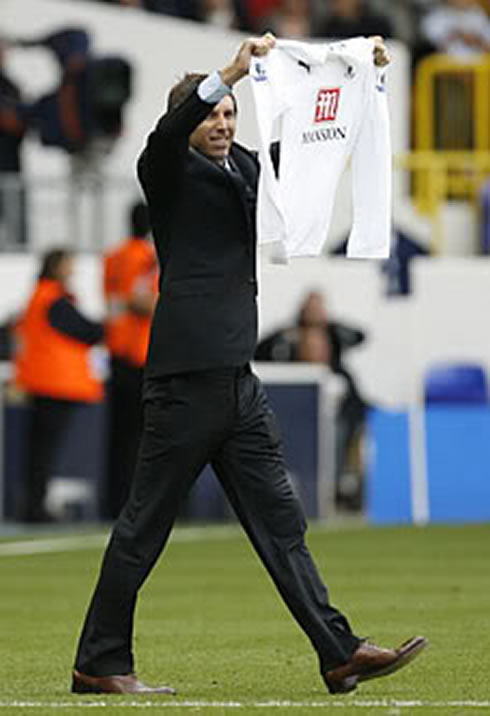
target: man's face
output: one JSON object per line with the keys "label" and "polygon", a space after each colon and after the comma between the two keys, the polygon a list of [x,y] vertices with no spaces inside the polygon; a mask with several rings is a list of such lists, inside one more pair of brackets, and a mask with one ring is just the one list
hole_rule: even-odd
{"label": "man's face", "polygon": [[190,145],[213,161],[221,162],[228,155],[234,138],[236,127],[236,114],[233,101],[230,96],[226,96],[217,104],[203,122],[202,121],[190,136]]}

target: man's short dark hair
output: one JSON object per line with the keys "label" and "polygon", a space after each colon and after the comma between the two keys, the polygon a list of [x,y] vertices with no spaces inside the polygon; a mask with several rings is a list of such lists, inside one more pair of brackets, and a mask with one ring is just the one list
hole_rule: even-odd
{"label": "man's short dark hair", "polygon": [[169,110],[181,104],[198,86],[208,75],[201,73],[186,73],[183,78],[174,85],[169,92],[167,105]]}
{"label": "man's short dark hair", "polygon": [[[193,93],[202,81],[207,78],[208,75],[201,73],[186,73],[183,78],[172,87],[169,93],[167,103],[167,109],[170,110],[181,104],[189,95]],[[235,114],[237,113],[237,102],[233,93],[230,94],[233,102]]]}

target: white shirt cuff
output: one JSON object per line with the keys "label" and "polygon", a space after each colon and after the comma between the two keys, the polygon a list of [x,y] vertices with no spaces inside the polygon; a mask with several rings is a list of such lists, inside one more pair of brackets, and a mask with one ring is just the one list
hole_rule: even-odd
{"label": "white shirt cuff", "polygon": [[231,88],[223,82],[218,71],[215,71],[200,83],[198,87],[198,95],[200,99],[210,104],[216,104],[222,100],[227,95],[231,94]]}

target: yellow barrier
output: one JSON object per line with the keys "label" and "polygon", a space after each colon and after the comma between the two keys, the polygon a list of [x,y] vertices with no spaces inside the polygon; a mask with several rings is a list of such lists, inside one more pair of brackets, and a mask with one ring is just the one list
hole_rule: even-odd
{"label": "yellow barrier", "polygon": [[417,151],[436,150],[461,150],[490,151],[490,55],[481,55],[472,60],[461,60],[446,55],[434,54],[421,61],[417,70],[415,86],[415,145]]}
{"label": "yellow barrier", "polygon": [[474,210],[478,212],[478,198],[483,184],[487,181],[490,174],[490,151],[483,152],[461,151],[418,151],[397,156],[395,160],[395,168],[410,171],[414,178],[414,184],[417,188],[416,199],[417,209],[428,216],[432,223],[432,231],[431,250],[436,253],[440,253],[443,243],[441,209],[448,198],[463,197],[473,205]]}
{"label": "yellow barrier", "polygon": [[443,191],[446,198],[474,200],[486,173],[490,172],[488,161],[490,150],[490,55],[481,55],[471,60],[436,54],[424,59],[418,66],[415,87],[415,154],[411,166],[414,172],[413,190],[416,207],[423,213],[433,214],[437,196]]}

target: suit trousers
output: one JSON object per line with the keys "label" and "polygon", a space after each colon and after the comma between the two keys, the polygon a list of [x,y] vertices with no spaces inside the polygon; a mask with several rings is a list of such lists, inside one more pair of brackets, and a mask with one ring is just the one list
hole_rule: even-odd
{"label": "suit trousers", "polygon": [[306,525],[302,509],[286,472],[278,428],[259,379],[245,366],[154,378],[145,387],[144,428],[130,497],[115,525],[103,562],[100,575],[88,612],[80,640],[75,664],[78,670],[94,676],[130,673],[134,668],[132,649],[133,616],[138,592],[166,544],[181,503],[204,466],[211,463],[242,525],[290,611],[309,638],[319,657],[321,670],[327,670],[348,661],[361,642],[352,632],[347,619],[329,603],[327,590],[320,577],[304,541]]}

